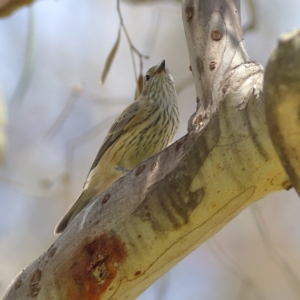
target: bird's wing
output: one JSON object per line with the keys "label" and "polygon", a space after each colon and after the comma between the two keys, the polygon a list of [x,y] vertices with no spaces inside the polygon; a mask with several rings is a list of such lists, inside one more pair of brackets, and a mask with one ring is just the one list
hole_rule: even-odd
{"label": "bird's wing", "polygon": [[140,101],[134,101],[130,106],[126,108],[123,112],[115,121],[112,125],[101,147],[100,148],[94,161],[89,172],[90,175],[90,173],[98,164],[100,160],[106,151],[118,138],[122,133],[123,132],[125,127],[129,122],[137,113],[139,110],[141,105]]}
{"label": "bird's wing", "polygon": [[102,145],[99,150],[91,168],[84,186],[84,190],[81,195],[69,210],[66,214],[60,221],[56,227],[55,232],[57,234],[62,232],[76,215],[87,205],[89,204],[92,197],[96,195],[95,189],[88,189],[88,186],[94,175],[92,171],[97,165],[107,149],[114,143],[126,128],[126,126],[133,118],[139,110],[141,105],[140,101],[136,101],[125,109],[121,115],[117,118],[111,127]]}

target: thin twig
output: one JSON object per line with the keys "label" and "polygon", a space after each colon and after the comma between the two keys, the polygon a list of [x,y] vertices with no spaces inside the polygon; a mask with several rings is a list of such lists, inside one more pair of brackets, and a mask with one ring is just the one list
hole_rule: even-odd
{"label": "thin twig", "polygon": [[89,98],[85,98],[85,102],[86,101],[93,103],[97,105],[128,105],[128,104],[131,100],[124,98],[107,97],[103,98],[96,94],[96,93],[86,90],[85,91],[84,89],[83,94],[86,94],[91,97]]}
{"label": "thin twig", "polygon": [[21,102],[25,95],[28,89],[30,82],[32,78],[34,62],[35,58],[36,34],[36,20],[33,7],[31,4],[28,14],[28,29],[25,54],[24,62],[20,77],[15,90],[13,94],[11,102],[16,103]]}
{"label": "thin twig", "polygon": [[73,88],[70,96],[65,107],[55,121],[46,134],[47,137],[53,138],[58,132],[63,125],[69,114],[75,103],[78,98],[78,96],[81,92],[82,91],[76,88]]}
{"label": "thin twig", "polygon": [[130,51],[132,59],[134,69],[135,77],[136,82],[137,80],[137,74],[136,65],[134,57],[134,53],[138,55],[140,59],[144,58],[148,60],[149,56],[142,54],[133,44],[131,40],[127,30],[124,24],[124,23],[120,7],[120,0],[117,0],[117,9],[119,17],[120,22],[120,26],[121,26],[124,32],[130,47]]}
{"label": "thin twig", "polygon": [[47,197],[48,192],[52,189],[52,182],[49,180],[45,180],[45,179],[41,181],[41,185],[42,189],[34,187],[31,187],[19,181],[12,179],[9,178],[0,174],[0,182],[2,182],[9,186],[13,187],[12,188],[17,190],[26,195],[31,196],[27,199],[36,198],[40,198]]}
{"label": "thin twig", "polygon": [[[102,98],[98,95],[85,89],[82,83],[79,82],[73,85],[71,94],[65,106],[59,115],[45,135],[50,138],[53,138],[59,131],[63,125],[75,104],[78,99],[79,95],[87,94],[89,97],[86,97],[85,100],[96,104],[107,105],[127,105],[128,101],[126,98]],[[95,99],[89,99],[90,96]]]}

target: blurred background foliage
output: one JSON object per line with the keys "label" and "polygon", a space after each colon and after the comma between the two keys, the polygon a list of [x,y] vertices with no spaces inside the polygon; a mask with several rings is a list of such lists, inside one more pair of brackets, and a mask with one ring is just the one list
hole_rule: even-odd
{"label": "blurred background foliage", "polygon": [[[0,295],[4,292],[8,284],[23,268],[34,260],[50,246],[56,238],[53,234],[54,226],[80,193],[88,171],[100,144],[113,120],[135,98],[136,80],[140,71],[140,58],[135,53],[136,75],[134,71],[129,44],[123,31],[114,60],[103,86],[99,83],[107,58],[116,41],[120,25],[116,1],[95,0],[77,1],[75,6],[72,0],[58,1],[36,1],[31,7],[22,7],[9,16],[0,20],[0,90],[0,198]],[[272,194],[248,208],[217,234],[196,250],[140,296],[138,300],[167,299],[177,300],[262,299],[300,299],[300,221],[299,217],[300,203],[296,193],[292,190]],[[165,59],[177,85],[181,116],[181,126],[176,139],[185,134],[189,117],[195,110],[195,94],[181,18],[181,1],[131,1],[120,2],[124,22],[134,48],[150,58],[143,60],[143,71]],[[242,24],[249,29],[245,35],[246,45],[252,59],[265,65],[272,49],[276,45],[279,34],[294,27],[300,27],[300,0],[255,0],[250,3],[242,0]],[[251,3],[256,13],[255,27],[251,26]]]}

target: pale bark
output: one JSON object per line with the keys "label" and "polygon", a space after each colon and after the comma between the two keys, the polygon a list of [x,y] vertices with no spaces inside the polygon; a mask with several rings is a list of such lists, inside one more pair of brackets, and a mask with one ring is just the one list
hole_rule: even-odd
{"label": "pale bark", "polygon": [[116,182],[75,218],[73,222],[51,247],[48,251],[29,266],[17,277],[3,299],[82,299],[134,299],[156,280],[197,247],[219,230],[247,206],[270,193],[291,186],[272,144],[266,123],[262,90],[263,70],[261,66],[250,59],[245,50],[240,24],[240,8],[238,0],[185,0],[183,4],[183,20],[198,99],[197,112],[190,118],[188,134],[160,153],[144,162],[127,175]]}

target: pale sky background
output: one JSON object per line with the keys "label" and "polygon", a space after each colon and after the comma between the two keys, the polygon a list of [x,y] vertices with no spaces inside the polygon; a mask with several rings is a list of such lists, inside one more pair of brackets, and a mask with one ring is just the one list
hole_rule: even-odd
{"label": "pale sky background", "polygon": [[[4,293],[8,285],[22,269],[49,248],[56,238],[53,234],[55,225],[79,194],[98,148],[113,120],[133,99],[135,88],[134,74],[128,45],[123,33],[119,49],[104,88],[98,84],[105,60],[116,39],[119,24],[115,1],[95,0],[76,1],[72,0],[57,1],[43,0],[35,3],[32,9],[22,8],[9,17],[0,20],[0,82],[8,117],[5,134],[7,141],[5,160],[0,170],[0,296]],[[238,300],[242,299],[253,300],[292,300],[300,299],[300,201],[295,191],[274,193],[248,208],[217,234],[197,249],[139,297],[139,300],[199,300]],[[189,63],[181,17],[181,5],[176,2],[157,1],[152,4],[133,5],[128,2],[120,2],[124,20],[134,45],[143,53],[151,56],[144,64],[144,71],[165,59],[177,85],[191,78]],[[300,0],[254,0],[257,14],[257,25],[255,30],[244,35],[246,46],[252,59],[265,66],[271,51],[277,43],[278,36],[283,32],[300,26]],[[24,96],[19,100],[14,96],[24,63],[30,16],[32,24],[32,78]],[[188,118],[195,110],[195,91],[192,83],[179,93],[181,125],[175,140],[185,134]],[[83,87],[65,121],[55,135],[46,135],[66,105],[74,90],[78,85]],[[247,8],[243,2],[242,16],[244,24],[249,18]]]}

